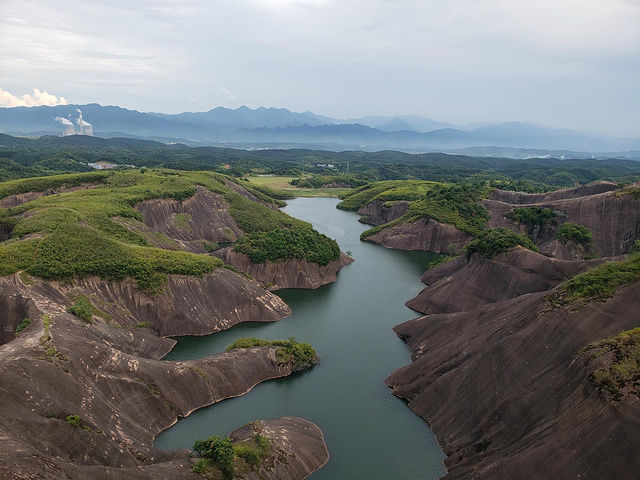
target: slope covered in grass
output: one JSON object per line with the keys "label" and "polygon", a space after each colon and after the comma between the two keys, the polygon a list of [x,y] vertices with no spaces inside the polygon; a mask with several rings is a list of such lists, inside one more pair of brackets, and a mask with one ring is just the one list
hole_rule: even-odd
{"label": "slope covered in grass", "polygon": [[[14,208],[0,209],[0,223],[12,238],[0,244],[0,275],[9,275],[21,269],[41,278],[59,280],[92,275],[118,280],[131,277],[146,291],[155,292],[164,284],[166,274],[200,275],[222,266],[222,261],[214,257],[179,251],[170,251],[151,247],[144,237],[113,220],[115,218],[133,218],[142,222],[142,215],[133,207],[144,200],[168,198],[183,201],[194,195],[200,186],[224,196],[230,206],[228,211],[240,228],[250,235],[243,240],[243,245],[257,251],[264,249],[275,259],[288,255],[289,251],[275,250],[265,238],[270,239],[273,232],[303,232],[306,239],[323,237],[307,223],[295,219],[269,206],[278,202],[267,195],[264,190],[251,192],[265,204],[244,197],[231,188],[230,178],[211,172],[184,172],[160,170],[136,171],[101,174],[101,181],[95,188],[45,196]],[[40,178],[35,184],[30,179],[0,184],[0,192],[26,192],[30,188],[49,188],[69,183],[69,175],[65,178]],[[96,177],[91,173],[75,175],[71,179],[74,183],[95,182]],[[337,245],[332,240],[320,238],[329,245],[329,251],[339,256]],[[321,256],[310,261],[323,262],[325,256]],[[261,241],[252,243],[254,237]]]}

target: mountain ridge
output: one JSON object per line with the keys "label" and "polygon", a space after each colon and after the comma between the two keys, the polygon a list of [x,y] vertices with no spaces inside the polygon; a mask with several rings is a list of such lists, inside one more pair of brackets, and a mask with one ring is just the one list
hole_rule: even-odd
{"label": "mountain ridge", "polygon": [[177,114],[147,113],[115,106],[93,104],[77,105],[0,108],[0,132],[17,135],[61,135],[65,127],[54,118],[76,118],[78,109],[83,111],[83,121],[92,123],[95,135],[104,137],[125,136],[169,142],[195,143],[209,145],[228,144],[240,147],[252,146],[289,148],[307,145],[330,145],[335,149],[377,150],[394,149],[413,152],[442,151],[475,148],[533,149],[537,150],[581,152],[587,155],[604,153],[622,155],[629,151],[640,150],[640,138],[616,138],[595,134],[589,135],[566,129],[546,127],[528,122],[508,122],[484,125],[469,129],[415,115],[373,116],[342,120],[323,116],[310,112],[297,113],[284,108],[262,107],[254,109],[244,106],[234,109],[217,107],[206,112],[185,112]]}

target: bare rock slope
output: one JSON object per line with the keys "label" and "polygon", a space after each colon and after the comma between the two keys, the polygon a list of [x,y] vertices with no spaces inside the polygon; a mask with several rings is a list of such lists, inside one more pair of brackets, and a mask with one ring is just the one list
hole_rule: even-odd
{"label": "bare rock slope", "polygon": [[[66,312],[69,302],[65,294],[70,287],[42,281],[24,284],[18,274],[0,280],[0,304],[9,305],[17,298],[23,299],[21,308],[11,310],[15,314],[32,322],[15,338],[0,347],[0,384],[11,387],[4,390],[2,414],[0,418],[0,478],[199,478],[191,473],[188,451],[170,452],[154,449],[152,445],[154,436],[194,410],[245,393],[264,380],[285,376],[292,372],[292,365],[279,363],[273,346],[235,350],[193,361],[171,362],[159,360],[173,347],[173,340],[160,337],[149,328],[123,328],[126,324],[122,318],[117,320],[102,312],[89,324]],[[278,472],[285,478],[305,478],[295,473],[308,468],[307,475],[325,463],[322,434],[303,423],[301,433],[293,423],[290,434],[310,438],[299,445],[288,443],[287,455],[294,457],[312,455],[302,450],[313,444],[315,456],[302,465],[279,465]],[[242,320],[260,320],[259,310],[245,312]],[[16,324],[16,320],[6,315],[3,326]],[[283,442],[275,430],[270,441]],[[197,323],[197,313],[192,312],[191,324]],[[181,320],[177,318],[174,330],[178,332]]]}
{"label": "bare rock slope", "polygon": [[582,261],[585,251],[553,240],[556,225],[549,224],[533,232],[542,255],[519,247],[490,259],[475,254],[468,258],[460,256],[425,273],[421,280],[429,286],[406,305],[428,315],[403,323],[393,329],[411,349],[411,364],[395,371],[385,380],[394,394],[407,400],[411,408],[429,423],[446,456],[447,478],[607,479],[634,478],[640,469],[640,397],[626,391],[618,400],[596,386],[591,375],[597,368],[608,367],[617,358],[611,353],[596,357],[582,350],[590,344],[640,326],[640,281],[618,289],[611,299],[565,303],[556,301],[565,281],[604,262],[621,260],[640,233],[640,203],[633,191],[621,191],[611,184],[603,183],[541,195],[495,192],[482,204],[491,212],[488,228],[505,227],[524,234],[523,227],[508,220],[504,214],[518,206],[549,208],[556,212],[558,223],[569,221],[588,227],[593,235],[593,250],[603,258]]}
{"label": "bare rock slope", "polygon": [[609,259],[598,259],[578,261],[568,261],[549,258],[520,246],[511,251],[501,254],[494,259],[487,259],[475,254],[469,259],[461,255],[450,261],[426,272],[420,280],[429,286],[424,289],[413,299],[406,302],[406,306],[424,314],[469,311],[487,304],[512,298],[529,293],[547,291],[564,281]]}
{"label": "bare rock slope", "polygon": [[447,478],[610,479],[633,478],[640,468],[637,449],[640,444],[640,399],[634,395],[627,395],[617,403],[601,393],[587,380],[591,371],[590,354],[579,355],[580,350],[591,342],[639,326],[640,282],[620,290],[613,298],[604,303],[592,302],[580,309],[573,305],[553,309],[546,299],[547,292],[534,293],[487,305],[469,312],[430,315],[401,324],[394,329],[398,335],[406,340],[412,354],[412,363],[394,372],[386,381],[396,395],[408,400],[410,408],[428,421],[446,455]]}
{"label": "bare rock slope", "polygon": [[295,259],[273,262],[268,260],[262,263],[255,263],[247,255],[233,251],[232,247],[216,250],[215,255],[229,265],[259,281],[271,290],[286,288],[314,289],[337,280],[337,272],[345,266],[353,262],[352,258],[341,252],[339,260],[330,262],[327,266],[323,266],[304,260]]}

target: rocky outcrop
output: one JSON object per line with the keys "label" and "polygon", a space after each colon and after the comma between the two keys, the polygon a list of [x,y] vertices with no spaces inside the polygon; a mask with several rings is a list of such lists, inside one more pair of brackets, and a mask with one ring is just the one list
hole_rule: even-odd
{"label": "rocky outcrop", "polygon": [[578,355],[579,351],[589,343],[638,326],[640,306],[640,282],[619,290],[609,301],[588,303],[581,308],[571,305],[555,308],[546,301],[547,292],[523,295],[506,301],[489,304],[471,311],[432,315],[405,322],[394,329],[410,348],[412,363],[396,371],[385,380],[394,394],[409,401],[409,407],[429,423],[446,456],[447,479],[490,478],[562,479],[571,478],[602,479],[633,478],[640,469],[640,457],[636,454],[640,440],[640,398],[627,394],[619,403],[600,393],[587,379],[591,370],[589,355]]}
{"label": "rocky outcrop", "polygon": [[137,204],[135,208],[142,214],[146,226],[153,232],[157,232],[181,243],[186,249],[199,253],[206,252],[201,241],[218,242],[229,242],[244,234],[230,215],[228,209],[228,203],[222,195],[214,193],[206,188],[198,187],[196,194],[186,200],[180,201],[172,199],[160,199],[148,200]]}
{"label": "rocky outcrop", "polygon": [[302,480],[321,467],[329,461],[329,454],[323,439],[322,431],[314,424],[306,420],[295,417],[285,417],[273,420],[265,420],[249,424],[231,433],[230,437],[235,443],[252,438],[255,434],[259,433],[270,440],[273,450],[257,471],[251,472],[245,479],[250,480]]}
{"label": "rocky outcrop", "polygon": [[102,184],[88,183],[82,183],[84,184],[69,187],[64,185],[54,189],[50,188],[40,192],[28,192],[20,194],[12,195],[0,199],[0,208],[8,208],[15,207],[42,197],[57,194],[66,193],[79,190],[83,190],[92,188],[96,188]]}
{"label": "rocky outcrop", "polygon": [[340,254],[340,259],[323,266],[304,260],[293,259],[284,261],[255,263],[245,254],[235,252],[232,247],[221,249],[213,253],[229,265],[259,281],[270,290],[275,290],[285,288],[291,288],[314,289],[337,280],[337,272],[343,267],[353,262],[353,259],[344,253]]}
{"label": "rocky outcrop", "polygon": [[509,252],[498,255],[495,259],[487,259],[477,254],[468,259],[464,255],[426,272],[420,280],[428,286],[413,299],[406,302],[406,306],[424,314],[470,311],[489,303],[498,302],[525,294],[549,290],[562,282],[603,262],[608,259],[599,259],[580,261],[566,261],[549,258],[522,247],[518,247]]}
{"label": "rocky outcrop", "polygon": [[532,194],[519,192],[496,190],[490,193],[487,198],[507,203],[523,205],[539,203],[558,200],[571,199],[595,195],[616,190],[618,185],[611,182],[595,182],[589,184],[573,188],[568,188],[540,194]]}
{"label": "rocky outcrop", "polygon": [[409,203],[405,201],[398,201],[389,206],[385,206],[385,202],[377,201],[373,201],[368,203],[357,211],[358,214],[364,216],[359,220],[363,223],[370,224],[376,226],[383,225],[403,216],[408,210]]}
{"label": "rocky outcrop", "polygon": [[[122,328],[122,319],[94,317],[94,322],[87,323],[66,312],[68,301],[65,288],[78,289],[80,284],[64,287],[41,281],[31,285],[23,283],[18,275],[0,279],[0,297],[7,303],[18,294],[30,300],[23,305],[32,323],[16,337],[0,347],[0,384],[11,387],[3,389],[3,408],[0,417],[0,476],[8,478],[141,478],[197,478],[191,472],[188,451],[170,452],[154,449],[152,445],[155,435],[195,409],[245,393],[261,381],[288,375],[293,371],[292,363],[280,364],[274,346],[234,350],[192,361],[170,362],[159,360],[175,345],[173,340],[160,337],[150,328]],[[301,452],[281,438],[286,455],[309,459],[290,469],[297,472],[309,468],[307,475],[323,464],[311,461],[314,454],[320,460],[326,450],[320,434],[307,425],[290,425],[290,436],[309,437],[307,444],[319,448],[312,453]],[[246,311],[244,320],[260,320],[256,312]],[[210,291],[204,296],[204,289],[199,293],[203,297],[225,296],[223,292]],[[96,306],[107,308],[97,301],[99,294],[91,298]],[[180,322],[176,322],[175,332],[180,335]],[[96,283],[90,287],[106,288]]]}
{"label": "rocky outcrop", "polygon": [[[556,212],[558,223],[569,222],[585,226],[590,230],[593,236],[593,252],[600,256],[615,256],[628,253],[634,241],[640,239],[640,200],[630,193],[625,193],[615,190],[615,185],[608,183],[599,183],[583,187],[538,195],[496,191],[490,195],[491,199],[485,200],[481,203],[490,213],[491,217],[487,225],[488,228],[505,227],[524,234],[523,226],[518,226],[503,216],[514,208],[520,206],[548,208]],[[582,257],[585,253],[570,247],[559,246],[554,236],[557,225],[549,225],[538,229],[533,235],[534,241],[539,247],[542,253],[564,259],[571,260]]]}
{"label": "rocky outcrop", "polygon": [[387,228],[366,238],[366,240],[390,248],[404,250],[413,250],[446,253],[458,253],[462,247],[471,241],[472,236],[452,225],[440,223],[430,218],[423,217],[411,222]]}
{"label": "rocky outcrop", "polygon": [[[290,309],[280,298],[264,290],[255,282],[249,281],[243,275],[221,268],[199,277],[170,275],[163,291],[155,296],[140,291],[132,282],[110,282],[94,277],[66,282],[46,282],[32,278],[33,285],[29,288],[29,298],[39,297],[41,302],[52,302],[64,309],[73,304],[72,298],[80,294],[87,296],[97,308],[104,313],[103,318],[113,325],[130,327],[141,323],[155,330],[162,336],[193,335],[204,335],[227,329],[243,321],[254,321],[265,322],[276,321],[290,314]],[[1,315],[2,328],[12,328],[11,336],[24,316],[25,293],[20,293],[21,278],[15,275],[3,279],[0,289],[0,305],[6,306],[6,322]]]}

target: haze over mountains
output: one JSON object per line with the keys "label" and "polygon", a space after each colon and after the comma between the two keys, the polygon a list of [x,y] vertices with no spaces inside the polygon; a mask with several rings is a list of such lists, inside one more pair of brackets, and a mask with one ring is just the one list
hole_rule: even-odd
{"label": "haze over mountains", "polygon": [[242,148],[285,148],[302,147],[341,150],[353,149],[371,151],[389,149],[415,152],[444,151],[482,155],[522,157],[533,156],[625,156],[631,158],[640,158],[640,138],[614,138],[596,134],[588,135],[569,130],[539,126],[531,123],[511,122],[466,128],[413,115],[385,116],[373,116],[343,120],[323,116],[310,112],[296,113],[286,109],[264,108],[251,109],[245,106],[233,110],[221,107],[205,112],[188,112],[177,114],[143,113],[114,106],[78,105],[0,108],[0,132],[15,135],[62,135],[63,127],[54,117],[68,118],[77,116],[77,108],[82,110],[84,120],[92,124],[94,135],[104,137],[133,137],[190,144],[232,146]]}

